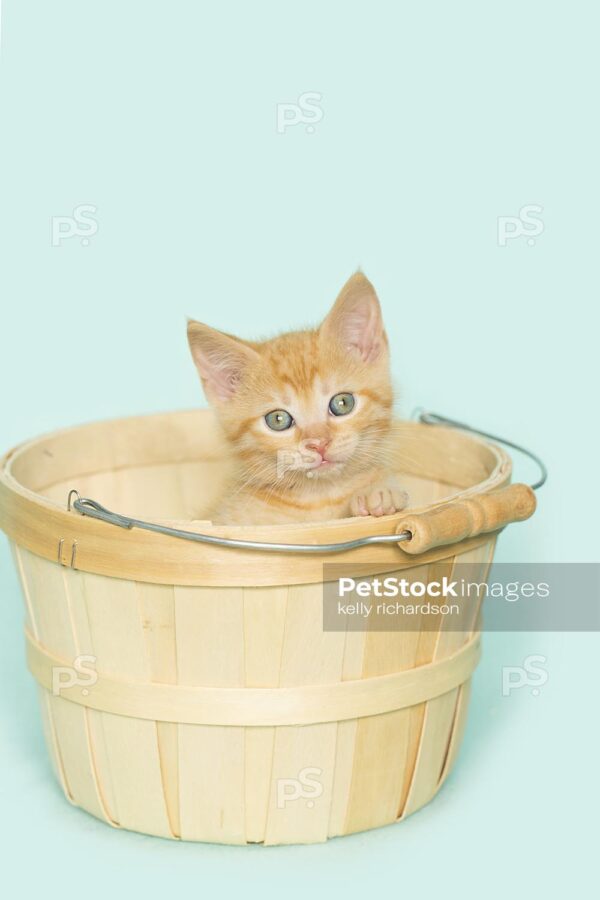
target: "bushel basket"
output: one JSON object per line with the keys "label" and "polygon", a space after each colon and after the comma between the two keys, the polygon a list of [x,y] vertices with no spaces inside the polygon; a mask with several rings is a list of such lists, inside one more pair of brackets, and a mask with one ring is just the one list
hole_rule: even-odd
{"label": "bushel basket", "polygon": [[[427,582],[451,574],[456,563],[470,563],[480,582],[486,580],[498,531],[509,522],[527,517],[535,507],[529,487],[510,484],[511,460],[497,445],[452,428],[405,422],[398,429],[397,471],[412,500],[409,511],[381,518],[353,518],[317,524],[250,527],[213,526],[201,518],[219,492],[229,468],[211,412],[194,411],[91,424],[26,442],[3,458],[0,470],[0,525],[10,539],[25,598],[27,661],[38,684],[47,745],[56,775],[68,799],[110,825],[175,839],[229,843],[309,843],[391,823],[419,809],[435,795],[454,765],[465,724],[471,677],[479,656],[478,604],[461,607],[460,628],[440,615],[433,625],[404,631],[325,631],[323,627],[323,564],[359,565],[368,575],[395,574]],[[178,538],[169,529],[231,540],[228,546]],[[240,545],[239,541],[309,546],[302,551]],[[388,535],[384,544],[364,541]]]}

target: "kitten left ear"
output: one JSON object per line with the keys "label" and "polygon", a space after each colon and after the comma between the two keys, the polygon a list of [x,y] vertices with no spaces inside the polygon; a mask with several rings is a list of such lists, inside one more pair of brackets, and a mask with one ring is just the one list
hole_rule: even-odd
{"label": "kitten left ear", "polygon": [[387,343],[379,301],[373,286],[363,273],[358,270],[345,284],[339,294],[332,309],[322,324],[320,331],[326,338],[341,343],[352,352],[356,353],[366,363],[375,362],[385,350]]}
{"label": "kitten left ear", "polygon": [[248,368],[256,364],[259,359],[259,354],[246,343],[230,335],[218,331],[194,320],[189,320],[187,330],[190,349],[208,398],[212,402],[220,402],[230,400],[236,392]]}

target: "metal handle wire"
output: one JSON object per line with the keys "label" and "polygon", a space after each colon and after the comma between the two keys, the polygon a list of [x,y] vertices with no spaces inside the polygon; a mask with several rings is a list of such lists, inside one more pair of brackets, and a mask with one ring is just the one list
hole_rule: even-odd
{"label": "metal handle wire", "polygon": [[433,412],[421,411],[418,418],[421,423],[431,425],[446,425],[481,436],[494,442],[502,444],[521,453],[531,459],[540,468],[540,476],[536,482],[529,485],[533,490],[537,490],[543,486],[547,480],[548,474],[547,468],[539,456],[523,446],[504,438],[472,427],[464,423],[448,418],[442,416]]}
{"label": "metal handle wire", "polygon": [[[272,552],[311,553],[332,553],[355,549],[366,545],[380,543],[394,543],[410,539],[412,535],[407,531],[398,534],[386,535],[372,535],[344,542],[325,544],[294,544],[254,541],[221,537],[178,529],[129,517],[110,511],[95,501],[88,498],[81,498],[76,490],[71,490],[69,494],[69,507],[84,515],[129,529],[134,527],[192,541],[233,548],[259,550]],[[70,498],[74,495],[78,498],[74,501]]]}
{"label": "metal handle wire", "polygon": [[[82,498],[77,490],[73,489],[68,494],[67,510],[73,509],[82,515],[97,519],[127,529],[137,528],[195,542],[233,548],[273,552],[325,554],[343,552],[374,544],[398,543],[412,538],[410,531],[384,535],[371,535],[349,541],[324,544],[294,544],[256,541],[221,537],[183,530],[126,516],[109,510],[91,498]],[[531,486],[535,491],[544,484],[547,478],[547,469],[538,456],[525,448],[506,439],[498,437],[436,414],[424,411],[419,414],[419,422],[430,425],[449,425],[505,445],[524,454],[533,460],[540,468],[540,478]]]}

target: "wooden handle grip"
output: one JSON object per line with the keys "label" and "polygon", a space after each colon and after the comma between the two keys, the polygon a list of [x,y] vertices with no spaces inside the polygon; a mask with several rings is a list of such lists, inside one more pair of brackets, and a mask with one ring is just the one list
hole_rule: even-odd
{"label": "wooden handle grip", "polygon": [[397,532],[408,531],[413,535],[410,540],[403,541],[398,545],[408,554],[419,554],[438,546],[454,543],[484,533],[494,532],[515,521],[525,520],[532,515],[536,507],[536,499],[533,490],[526,484],[513,484],[494,492],[454,501],[420,514],[408,515],[402,519],[397,528]]}

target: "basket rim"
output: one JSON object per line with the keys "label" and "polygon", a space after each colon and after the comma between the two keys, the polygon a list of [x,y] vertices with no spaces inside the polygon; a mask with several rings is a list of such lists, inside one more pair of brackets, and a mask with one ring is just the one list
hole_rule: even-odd
{"label": "basket rim", "polygon": [[[35,450],[42,451],[47,442],[101,429],[115,429],[125,425],[204,417],[207,423],[216,421],[211,410],[199,408],[98,420],[46,433],[17,445],[0,458],[0,528],[19,546],[39,555],[79,570],[149,582],[180,585],[256,586],[268,584],[297,584],[323,581],[323,558],[308,556],[301,558],[283,554],[275,558],[260,552],[193,545],[159,534],[118,528],[84,517],[60,504],[25,486],[14,476],[13,468],[26,454]],[[266,541],[327,543],[392,532],[405,514],[404,510],[391,516],[347,518],[315,523],[228,526],[198,523],[198,530],[218,536],[244,538],[251,536]],[[451,440],[455,445],[486,447],[494,466],[485,479],[432,504],[411,508],[411,512],[419,513],[442,506],[461,498],[491,492],[510,482],[512,464],[510,455],[498,445],[479,436],[449,428],[402,420],[400,426],[428,435],[428,442]],[[374,554],[378,562],[374,571],[389,571],[455,555],[456,551],[478,546],[490,538],[488,534],[416,556],[403,553],[400,545],[353,551],[336,556],[335,562],[371,563]],[[160,523],[194,529],[196,523],[183,520],[155,519]]]}

